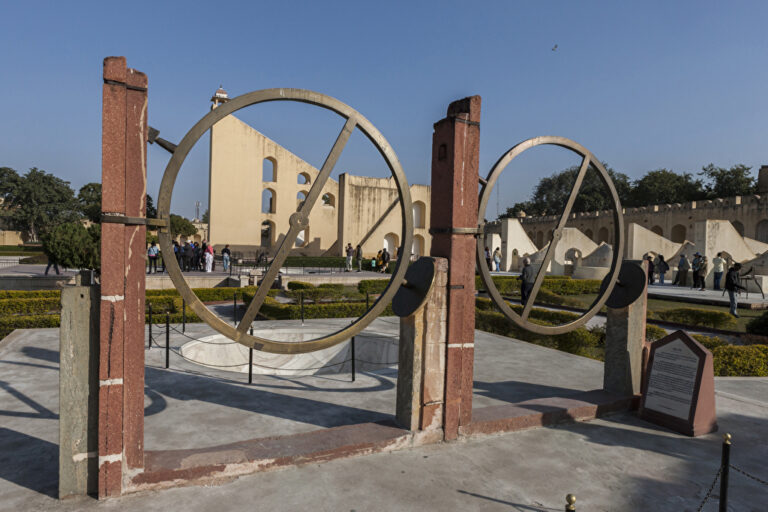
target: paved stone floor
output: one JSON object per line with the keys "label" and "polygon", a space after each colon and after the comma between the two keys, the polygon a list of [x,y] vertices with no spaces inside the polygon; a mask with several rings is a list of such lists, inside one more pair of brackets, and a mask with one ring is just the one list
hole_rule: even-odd
{"label": "paved stone floor", "polygon": [[[696,289],[692,289],[688,286],[685,287],[673,286],[669,284],[661,285],[657,283],[649,286],[648,292],[650,297],[687,302],[695,302],[712,304],[714,305],[729,306],[729,298],[727,294],[723,295],[723,290],[718,291],[711,289],[700,290]],[[739,304],[748,304],[757,306],[757,309],[768,309],[768,295],[763,298],[759,292],[750,291],[748,294],[742,292],[739,296],[738,300]],[[768,290],[764,290],[767,295]]]}
{"label": "paved stone floor", "polygon": [[[716,472],[720,451],[719,433],[691,440],[638,420],[628,413],[589,422],[474,439],[247,476],[218,487],[192,487],[136,495],[101,503],[89,498],[60,502],[54,499],[57,487],[58,425],[58,329],[18,331],[0,343],[0,510],[179,510],[242,510],[257,507],[272,510],[502,510],[539,511],[562,510],[566,492],[575,493],[583,510],[631,509],[669,511],[695,510]],[[172,370],[163,369],[164,351],[153,348],[147,352],[146,449],[190,447],[390,418],[394,409],[396,372],[394,366],[362,374],[352,384],[348,372],[299,378],[260,376],[248,387],[244,375],[205,369],[172,358]],[[493,335],[477,332],[475,407],[549,396],[560,396],[601,386],[602,363]],[[717,405],[721,430],[734,433],[733,462],[751,473],[768,478],[768,379],[717,378]],[[731,510],[762,510],[768,499],[768,489],[738,474],[731,474]],[[379,333],[397,332],[397,320],[383,317],[369,327]],[[186,332],[192,337],[210,333],[209,328],[198,324]],[[184,338],[176,333],[171,346],[180,346]],[[320,321],[329,329],[334,327],[333,321]]]}

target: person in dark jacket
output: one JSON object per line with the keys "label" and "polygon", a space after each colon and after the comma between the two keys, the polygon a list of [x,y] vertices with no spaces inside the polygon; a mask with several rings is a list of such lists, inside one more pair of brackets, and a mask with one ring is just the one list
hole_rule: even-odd
{"label": "person in dark jacket", "polygon": [[741,268],[741,263],[736,263],[727,271],[725,282],[725,288],[728,292],[730,303],[730,312],[734,317],[739,318],[737,311],[738,304],[737,299],[738,292],[741,290],[746,290],[746,288],[740,284],[740,277],[739,272]]}
{"label": "person in dark jacket", "polygon": [[659,284],[664,286],[666,272],[669,271],[669,266],[665,260],[663,255],[658,255],[658,262],[656,266],[657,271],[659,276]]}
{"label": "person in dark jacket", "polygon": [[532,268],[530,258],[524,258],[524,267],[521,274],[521,302],[524,307],[529,298],[536,278],[533,267]]}
{"label": "person in dark jacket", "polygon": [[385,273],[387,272],[388,265],[391,259],[391,256],[386,247],[385,247],[382,252],[382,265],[380,271],[380,272]]}
{"label": "person in dark jacket", "polygon": [[193,263],[195,250],[190,240],[185,246],[183,252],[184,271],[191,271]]}
{"label": "person in dark jacket", "polygon": [[653,257],[649,254],[646,259],[647,259],[648,265],[648,282],[649,286],[654,284],[654,274],[655,266],[653,262]]}
{"label": "person in dark jacket", "polygon": [[357,261],[357,268],[358,266],[357,272],[362,272],[363,252],[361,247],[362,246],[358,244],[356,247],[355,252],[355,257]]}

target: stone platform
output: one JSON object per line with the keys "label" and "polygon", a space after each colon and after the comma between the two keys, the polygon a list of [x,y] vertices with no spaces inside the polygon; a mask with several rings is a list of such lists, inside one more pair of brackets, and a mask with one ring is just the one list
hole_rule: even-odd
{"label": "stone platform", "polygon": [[[723,291],[708,289],[702,290],[692,289],[688,286],[685,287],[673,286],[669,284],[661,285],[657,284],[648,286],[648,297],[654,299],[670,300],[684,302],[729,307],[729,299],[727,293],[723,296]],[[747,294],[743,292],[739,295],[738,302],[739,309],[750,309],[757,310],[768,309],[768,290],[764,290],[767,298],[763,298],[759,292],[751,291]]]}
{"label": "stone platform", "polygon": [[[182,501],[188,510],[251,508],[255,505],[273,510],[561,510],[565,493],[574,492],[586,510],[613,510],[629,505],[662,511],[694,510],[714,476],[719,459],[719,434],[688,439],[638,420],[628,412],[610,418],[495,436],[470,437],[465,440],[319,464],[328,449],[354,445],[354,438],[344,433],[353,425],[366,424],[353,430],[385,446],[400,444],[405,432],[390,425],[394,412],[396,367],[361,373],[353,384],[349,372],[300,378],[256,376],[250,387],[245,375],[200,367],[171,354],[171,370],[163,369],[164,351],[155,347],[146,351],[147,375],[145,400],[147,467],[151,474],[181,466],[181,460],[207,451],[214,458],[242,452],[281,467],[275,456],[300,457],[301,467],[246,477],[219,487],[195,487],[140,494],[101,503],[91,499],[55,501],[58,447],[58,329],[15,332],[0,343],[0,510],[87,510],[106,507],[112,510],[172,510]],[[476,332],[474,415],[478,422],[500,408],[527,408],[527,416],[548,414],[540,400],[551,399],[583,408],[590,393],[602,384],[602,363],[498,336]],[[768,428],[768,379],[716,379],[720,429],[735,434],[733,462],[754,474],[764,473]],[[733,510],[751,510],[766,497],[765,490],[753,481],[731,474]],[[174,332],[171,346],[181,346],[186,338],[212,334],[208,327],[194,324],[184,335]],[[379,333],[395,333],[399,322],[394,318],[379,318],[370,328]],[[318,321],[314,327],[338,328],[338,321]],[[268,439],[279,435],[293,450]],[[298,329],[298,322],[274,322],[275,327],[289,324]],[[260,439],[248,447],[247,439]]]}

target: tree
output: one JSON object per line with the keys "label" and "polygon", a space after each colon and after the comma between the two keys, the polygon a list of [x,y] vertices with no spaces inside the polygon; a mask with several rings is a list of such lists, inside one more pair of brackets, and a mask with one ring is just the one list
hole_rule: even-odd
{"label": "tree", "polygon": [[94,223],[100,223],[101,211],[102,185],[99,183],[92,182],[94,183],[89,183],[80,188],[77,197],[77,201],[79,205],[80,212],[89,220]]}
{"label": "tree", "polygon": [[708,198],[718,198],[747,195],[756,193],[756,183],[754,178],[750,174],[751,167],[740,164],[733,166],[729,169],[716,167],[711,163],[703,168],[699,174],[705,177],[709,182],[706,186],[706,190]]}
{"label": "tree", "polygon": [[201,218],[202,223],[209,223],[209,209],[206,209],[202,216],[202,220]]}
{"label": "tree", "polygon": [[68,268],[81,269],[100,269],[100,224],[94,224],[87,228],[79,220],[58,225],[52,228],[42,235],[43,251],[53,261]]}
{"label": "tree", "polygon": [[679,174],[666,169],[658,169],[647,173],[640,179],[634,182],[627,206],[642,206],[654,204],[666,204],[693,201],[703,199],[706,195],[702,182],[694,179],[690,173]]}
{"label": "tree", "polygon": [[[505,213],[502,217],[514,216],[518,211],[524,211],[528,215],[558,215],[562,212],[574,186],[579,170],[579,166],[574,166],[549,176],[541,179],[537,185],[530,201],[516,204]],[[574,203],[573,212],[600,210],[612,208],[613,204],[609,190],[603,182],[598,172],[594,167],[590,167],[585,176]],[[625,174],[615,171],[605,164],[603,164],[615,186],[619,199],[623,203],[628,199],[630,191],[630,183],[628,178]]]}
{"label": "tree", "polygon": [[170,227],[172,238],[175,238],[180,235],[182,236],[189,237],[197,233],[197,230],[193,224],[187,219],[181,216],[174,214],[170,214]]}
{"label": "tree", "polygon": [[13,169],[5,167],[0,170],[0,196],[3,200],[2,216],[11,229],[22,231],[30,241],[36,242],[45,231],[63,223],[74,221],[78,218],[78,205],[74,193],[68,182],[33,167],[22,177]]}
{"label": "tree", "polygon": [[153,198],[148,194],[146,196],[146,218],[157,218],[157,210],[154,204]]}

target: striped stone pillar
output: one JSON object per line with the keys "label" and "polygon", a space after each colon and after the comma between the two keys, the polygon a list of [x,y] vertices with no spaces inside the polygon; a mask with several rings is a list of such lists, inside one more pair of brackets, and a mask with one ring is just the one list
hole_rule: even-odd
{"label": "striped stone pillar", "polygon": [[[98,495],[102,498],[121,494],[124,469],[143,468],[144,307],[146,227],[103,222],[101,233],[101,290],[100,323],[98,449]],[[102,137],[102,214],[144,218],[146,205],[147,89],[147,78],[143,73],[127,68],[125,57],[108,57],[104,62]]]}
{"label": "striped stone pillar", "polygon": [[444,433],[447,440],[458,438],[459,428],[471,422],[473,384],[475,275],[475,238],[469,234],[453,232],[454,228],[477,228],[478,222],[480,115],[481,99],[478,95],[450,103],[446,118],[434,124],[431,183],[431,230],[433,237],[430,256],[448,258],[447,342]]}

